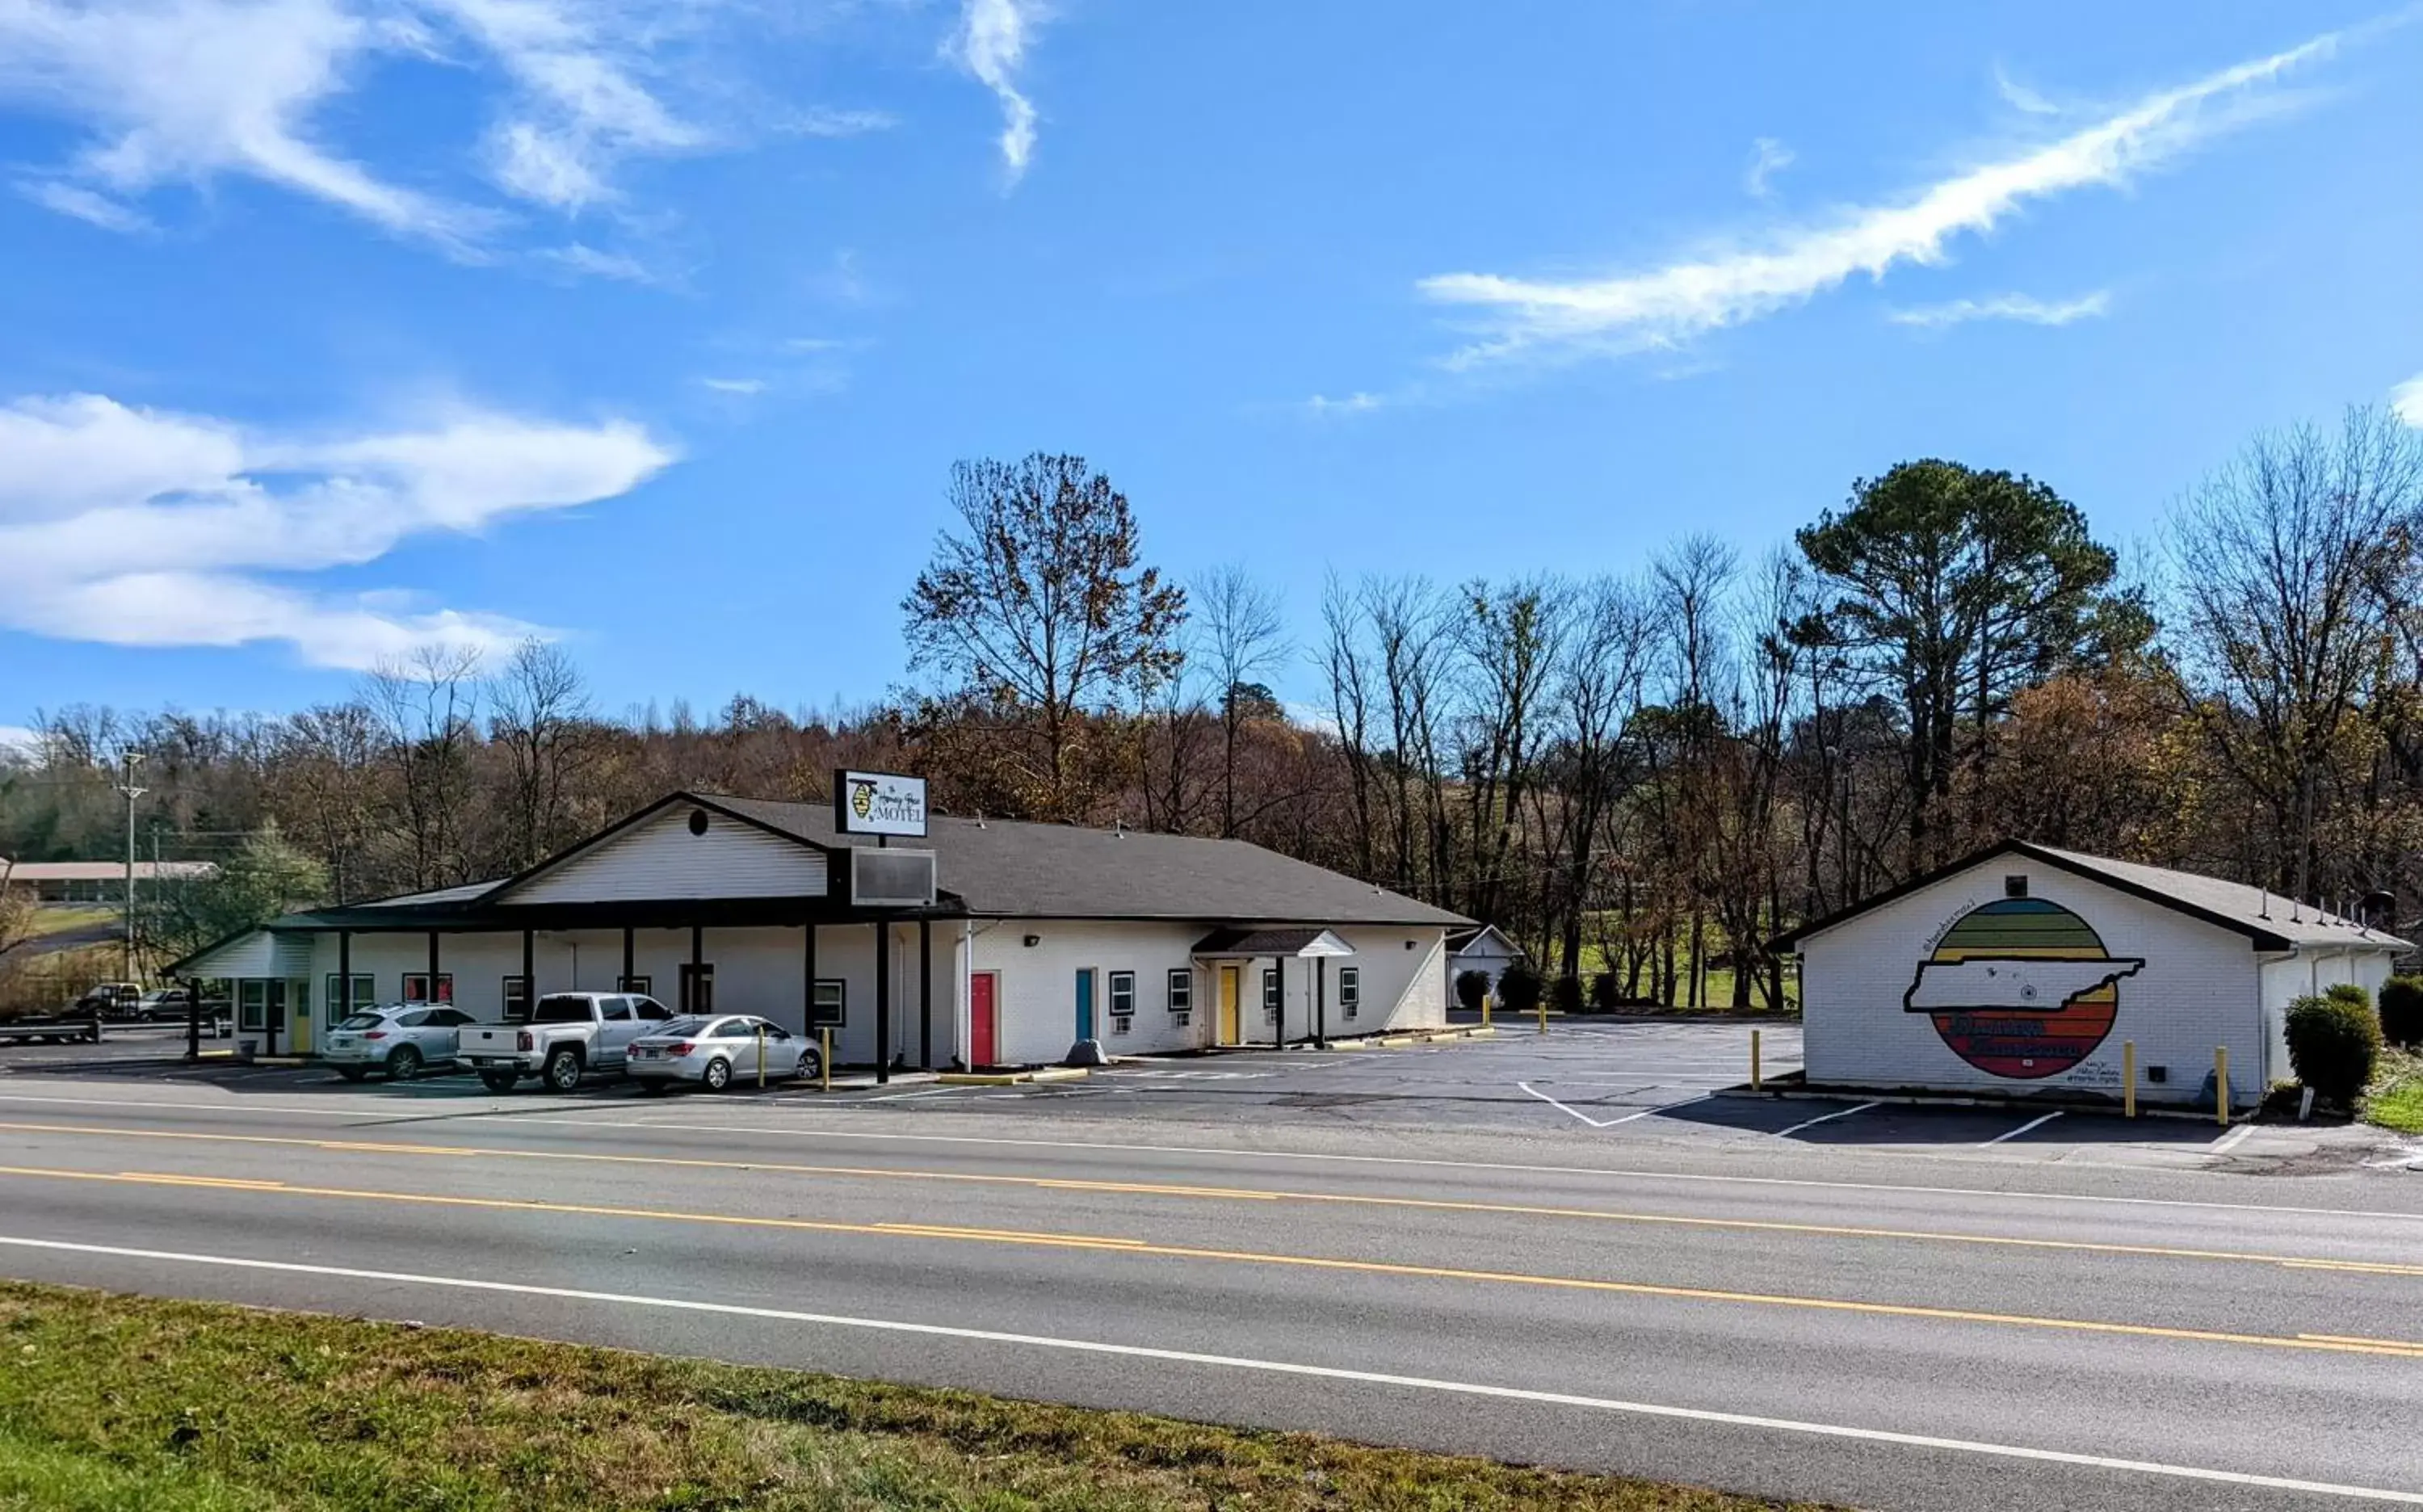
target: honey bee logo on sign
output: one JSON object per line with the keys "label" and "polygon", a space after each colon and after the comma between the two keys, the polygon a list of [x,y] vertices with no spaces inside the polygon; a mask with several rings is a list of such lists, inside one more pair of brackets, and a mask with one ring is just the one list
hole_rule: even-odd
{"label": "honey bee logo on sign", "polygon": [[861,821],[864,821],[872,816],[879,787],[874,781],[862,779],[850,783],[849,804],[851,810]]}
{"label": "honey bee logo on sign", "polygon": [[908,775],[872,772],[836,771],[831,788],[834,826],[839,833],[884,837],[925,837],[927,834],[927,793],[925,779]]}

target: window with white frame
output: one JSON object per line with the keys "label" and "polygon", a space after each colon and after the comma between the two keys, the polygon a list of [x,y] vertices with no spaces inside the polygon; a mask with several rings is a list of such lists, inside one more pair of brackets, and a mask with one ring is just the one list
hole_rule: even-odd
{"label": "window with white frame", "polygon": [[341,991],[342,979],[339,973],[328,973],[325,981],[326,1000],[330,1006],[329,1020],[333,1024],[349,1013],[374,1007],[376,1002],[373,975],[369,973],[354,974],[351,979],[352,990],[350,996]]}
{"label": "window with white frame", "polygon": [[1132,971],[1114,971],[1109,974],[1109,1012],[1116,1021],[1132,1016],[1135,1007],[1135,973]]}
{"label": "window with white frame", "polygon": [[1167,1005],[1172,1014],[1184,1015],[1191,1012],[1193,974],[1190,968],[1173,968],[1167,974]]}
{"label": "window with white frame", "polygon": [[423,972],[404,974],[403,996],[404,1001],[414,1003],[451,1004],[453,998],[452,978],[451,973],[438,973],[434,975]]}
{"label": "window with white frame", "polygon": [[1282,995],[1282,980],[1278,970],[1275,968],[1264,968],[1261,979],[1263,1016],[1266,1023],[1275,1024],[1279,1022]]}
{"label": "window with white frame", "polygon": [[1359,1005],[1359,967],[1343,966],[1338,969],[1338,998],[1343,1017],[1350,1020],[1356,1017]]}

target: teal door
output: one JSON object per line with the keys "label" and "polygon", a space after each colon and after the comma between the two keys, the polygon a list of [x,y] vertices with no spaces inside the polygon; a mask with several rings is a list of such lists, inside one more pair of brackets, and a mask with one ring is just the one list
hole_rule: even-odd
{"label": "teal door", "polygon": [[1095,1038],[1095,1023],[1094,971],[1090,968],[1083,968],[1076,973],[1076,1009],[1077,1039],[1084,1040]]}

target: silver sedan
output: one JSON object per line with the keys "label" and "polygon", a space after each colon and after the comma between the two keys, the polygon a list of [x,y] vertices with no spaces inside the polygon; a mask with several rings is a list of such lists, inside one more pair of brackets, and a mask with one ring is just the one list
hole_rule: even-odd
{"label": "silver sedan", "polygon": [[321,1055],[345,1080],[358,1082],[374,1071],[384,1071],[390,1080],[404,1081],[429,1067],[451,1066],[457,1058],[459,1027],[475,1021],[470,1014],[445,1005],[396,1004],[356,1011],[333,1026],[321,1049]]}
{"label": "silver sedan", "polygon": [[764,1079],[769,1082],[819,1074],[820,1053],[809,1040],[766,1019],[744,1015],[690,1015],[672,1020],[631,1043],[626,1071],[646,1091],[660,1091],[674,1081],[694,1081],[708,1090],[721,1091],[736,1080],[745,1084],[757,1080],[762,1063]]}

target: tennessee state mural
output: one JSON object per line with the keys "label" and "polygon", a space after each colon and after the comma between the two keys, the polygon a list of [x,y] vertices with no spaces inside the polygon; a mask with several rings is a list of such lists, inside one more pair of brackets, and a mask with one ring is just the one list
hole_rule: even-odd
{"label": "tennessee state mural", "polygon": [[1943,933],[1905,995],[1905,1011],[1926,1013],[1943,1042],[1966,1062],[1994,1076],[2036,1079],[2068,1070],[2091,1054],[2109,1033],[2117,1013],[2119,981],[2142,970],[2144,959],[2112,957],[2092,927],[2074,912],[2043,899],[1998,899],[1967,912]]}

